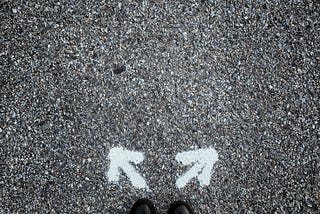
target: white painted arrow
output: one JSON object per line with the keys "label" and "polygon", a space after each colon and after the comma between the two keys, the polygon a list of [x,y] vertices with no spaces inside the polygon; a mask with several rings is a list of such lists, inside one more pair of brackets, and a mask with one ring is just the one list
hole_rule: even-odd
{"label": "white painted arrow", "polygon": [[144,179],[135,169],[132,165],[131,162],[135,164],[137,164],[143,161],[144,159],[144,155],[142,152],[132,151],[127,150],[121,147],[116,147],[111,149],[109,153],[110,167],[107,173],[108,178],[109,182],[119,182],[120,171],[120,167],[122,169],[124,173],[126,173],[131,182],[134,187],[149,190],[149,188]]}
{"label": "white painted arrow", "polygon": [[206,148],[208,149],[200,149],[192,151],[182,152],[177,154],[175,159],[181,162],[185,165],[189,165],[193,164],[193,166],[184,174],[177,179],[176,184],[177,188],[182,188],[189,182],[194,178],[198,178],[199,181],[201,186],[209,185],[210,183],[213,165],[218,159],[218,154],[215,149],[211,148]]}

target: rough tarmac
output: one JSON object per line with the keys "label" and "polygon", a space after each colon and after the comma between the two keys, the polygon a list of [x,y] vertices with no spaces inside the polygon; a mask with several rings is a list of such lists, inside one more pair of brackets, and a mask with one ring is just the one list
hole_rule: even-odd
{"label": "rough tarmac", "polygon": [[[0,137],[0,213],[127,213],[134,201],[141,197],[146,197],[153,201],[160,213],[165,213],[170,203],[179,199],[187,200],[198,213],[319,213],[320,201],[320,117],[320,1],[221,1],[149,1],[145,0],[109,1],[98,0],[86,1],[24,1],[2,0],[0,4]],[[215,148],[219,154],[209,186],[201,187],[195,179],[183,189],[176,189],[175,184],[177,176],[187,169],[173,159],[178,152],[210,147]],[[135,167],[146,179],[151,191],[133,188],[126,175],[122,174],[120,184],[108,182],[106,175],[109,163],[107,152],[116,145],[145,153],[145,161]]]}

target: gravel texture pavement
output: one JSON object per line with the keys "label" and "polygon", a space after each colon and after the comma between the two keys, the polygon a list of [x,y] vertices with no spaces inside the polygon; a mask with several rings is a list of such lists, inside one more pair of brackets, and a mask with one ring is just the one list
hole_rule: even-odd
{"label": "gravel texture pavement", "polygon": [[[312,0],[264,1],[186,1],[141,0],[113,1],[95,0],[85,1],[66,0],[24,1],[0,0],[0,7],[0,173],[0,213],[126,213],[137,198],[144,197],[151,199],[160,213],[165,213],[170,203],[181,198],[190,202],[196,213],[319,213],[320,205],[320,113],[320,2]],[[195,179],[181,190],[175,187],[176,177],[187,169],[173,159],[178,152],[210,147],[216,148],[220,159],[215,165],[210,185],[201,187]],[[115,146],[121,146],[130,150],[145,152],[145,161],[135,167],[146,178],[150,191],[133,188],[126,175],[122,174],[120,184],[110,183],[106,177],[109,164],[108,151]]]}

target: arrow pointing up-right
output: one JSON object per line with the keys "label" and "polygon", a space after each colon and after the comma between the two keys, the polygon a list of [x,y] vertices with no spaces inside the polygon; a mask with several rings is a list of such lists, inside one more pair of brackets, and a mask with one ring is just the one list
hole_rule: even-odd
{"label": "arrow pointing up-right", "polygon": [[176,184],[177,188],[182,188],[189,182],[194,178],[198,178],[199,181],[201,186],[209,185],[210,183],[213,165],[218,159],[218,154],[215,149],[211,148],[208,148],[204,149],[200,149],[192,151],[182,152],[177,154],[175,159],[181,162],[185,165],[189,165],[193,164],[193,166],[184,174],[177,179]]}

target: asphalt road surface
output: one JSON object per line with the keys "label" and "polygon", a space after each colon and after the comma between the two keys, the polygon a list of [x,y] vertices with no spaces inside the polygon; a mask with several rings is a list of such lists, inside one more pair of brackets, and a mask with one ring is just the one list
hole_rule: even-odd
{"label": "asphalt road surface", "polygon": [[[170,203],[181,199],[190,202],[196,213],[319,213],[320,205],[320,130],[319,125],[320,97],[320,1],[238,1],[149,1],[145,0],[111,1],[96,0],[88,1],[24,1],[0,0],[0,83],[1,89],[0,116],[0,213],[127,213],[134,201],[142,197],[152,200],[160,213],[165,213]],[[175,159],[179,153],[209,148],[215,149],[219,157],[213,166],[209,184],[194,178],[182,187],[176,185],[177,178],[193,166],[183,164]],[[109,153],[114,147],[143,153],[138,162],[130,161],[130,168],[144,178],[148,189],[134,186],[125,170],[120,170],[119,181],[115,182],[107,176],[111,161]]]}

